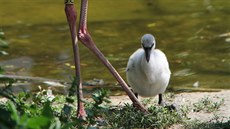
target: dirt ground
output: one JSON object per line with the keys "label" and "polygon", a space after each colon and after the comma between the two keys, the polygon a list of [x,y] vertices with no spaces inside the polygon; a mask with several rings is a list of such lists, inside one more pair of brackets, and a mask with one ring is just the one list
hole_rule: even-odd
{"label": "dirt ground", "polygon": [[[179,107],[182,105],[188,105],[189,107],[192,106],[193,103],[196,103],[200,101],[200,99],[207,97],[214,102],[220,102],[223,98],[224,100],[224,102],[218,110],[214,112],[209,113],[201,111],[202,112],[193,112],[192,109],[188,115],[189,118],[191,118],[191,120],[197,120],[201,122],[209,121],[217,115],[220,117],[222,117],[228,119],[230,118],[230,90],[222,90],[218,92],[200,92],[184,93],[174,94],[172,98],[168,97],[166,97],[168,101],[170,100],[169,104],[173,103],[177,105]],[[128,97],[129,96],[124,95],[122,96],[112,96],[110,97],[111,105],[122,105],[125,103],[132,103]],[[158,97],[155,97],[151,99],[150,104],[157,104]],[[139,100],[143,102],[143,101],[148,98],[139,98]],[[165,96],[171,96],[166,94]]]}

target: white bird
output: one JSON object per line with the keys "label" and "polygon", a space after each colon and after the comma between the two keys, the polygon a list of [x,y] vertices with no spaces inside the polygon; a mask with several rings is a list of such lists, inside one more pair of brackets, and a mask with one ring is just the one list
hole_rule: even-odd
{"label": "white bird", "polygon": [[141,43],[142,47],[135,51],[130,57],[127,65],[126,72],[127,79],[128,83],[131,87],[136,96],[139,95],[145,97],[150,97],[154,96],[159,95],[159,104],[163,104],[162,94],[164,93],[168,85],[170,78],[171,73],[169,68],[169,64],[165,55],[161,50],[157,49],[155,49],[156,45],[156,42],[154,36],[150,34],[145,34],[141,39]]}

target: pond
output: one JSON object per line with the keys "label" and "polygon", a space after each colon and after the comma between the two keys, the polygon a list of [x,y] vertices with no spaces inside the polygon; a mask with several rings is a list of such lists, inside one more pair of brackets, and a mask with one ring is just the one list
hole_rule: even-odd
{"label": "pond", "polygon": [[[91,34],[98,47],[111,62],[125,80],[125,68],[129,57],[134,51],[140,47],[140,39],[143,34],[148,33],[155,35],[157,42],[157,47],[166,53],[169,61],[172,74],[170,85],[171,88],[188,89],[196,87],[204,89],[230,89],[230,37],[230,1],[222,0],[191,0],[183,1],[179,0],[175,1],[167,0],[147,0],[143,1],[137,0],[99,0],[90,0],[89,3],[88,27]],[[7,74],[13,74],[25,76],[31,76],[57,79],[69,81],[74,74],[73,63],[72,47],[69,30],[64,12],[64,1],[46,0],[34,0],[29,2],[25,0],[18,1],[16,0],[0,0],[0,30],[4,31],[9,42],[9,49],[5,49],[10,55],[0,57],[0,65],[5,69]],[[102,79],[106,82],[114,84],[116,81],[108,71],[96,58],[96,57],[80,43],[81,70],[83,81],[91,80],[95,78]],[[75,0],[77,10],[79,10],[80,0]]]}

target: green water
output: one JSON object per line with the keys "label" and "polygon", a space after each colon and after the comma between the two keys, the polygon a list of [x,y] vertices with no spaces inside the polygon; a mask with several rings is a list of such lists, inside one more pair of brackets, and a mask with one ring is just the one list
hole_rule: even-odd
{"label": "green water", "polygon": [[[219,35],[230,32],[230,1],[224,0],[185,0],[187,1],[178,0],[174,1],[168,0],[89,0],[88,28],[94,40],[99,48],[111,62],[125,80],[125,69],[128,58],[134,51],[140,47],[140,38],[145,33],[151,33],[156,36],[157,43],[157,47],[166,53],[169,61],[172,74],[170,85],[173,88],[191,88],[198,83],[199,88],[213,88],[230,89],[230,36],[228,35],[222,37]],[[74,73],[72,68],[68,65],[73,65],[72,46],[64,12],[64,5],[62,0],[58,1],[52,0],[35,0],[28,2],[28,0],[0,0],[0,29],[4,31],[9,42],[8,56],[0,57],[0,65],[6,69],[6,73],[12,74],[50,78],[66,80],[68,81]],[[103,79],[106,83],[117,83],[110,73],[83,45],[80,45],[80,50],[82,74],[83,81],[91,80],[95,78]],[[79,1],[75,0],[76,8],[79,9]]]}

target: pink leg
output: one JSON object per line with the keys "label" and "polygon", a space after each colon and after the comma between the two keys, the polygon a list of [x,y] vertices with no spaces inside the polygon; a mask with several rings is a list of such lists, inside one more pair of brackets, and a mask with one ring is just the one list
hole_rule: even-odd
{"label": "pink leg", "polygon": [[84,106],[82,101],[83,97],[82,88],[82,84],[80,70],[80,62],[79,53],[79,49],[77,41],[76,30],[76,14],[74,6],[74,3],[70,0],[66,0],[65,7],[65,9],[67,20],[69,24],[71,35],[73,47],[74,57],[75,68],[76,82],[77,91],[76,91],[78,102],[78,107],[77,114],[78,118],[84,118],[86,117],[86,113],[84,109]]}
{"label": "pink leg", "polygon": [[115,69],[110,63],[96,46],[89,33],[87,29],[87,23],[86,25],[87,19],[87,14],[88,0],[81,0],[81,6],[80,21],[78,33],[78,37],[80,41],[96,55],[99,59],[108,69],[111,73],[116,79],[120,84],[132,101],[134,105],[135,106],[139,109],[145,112],[146,112],[146,109],[142,106],[133,93],[129,88],[128,86]]}

